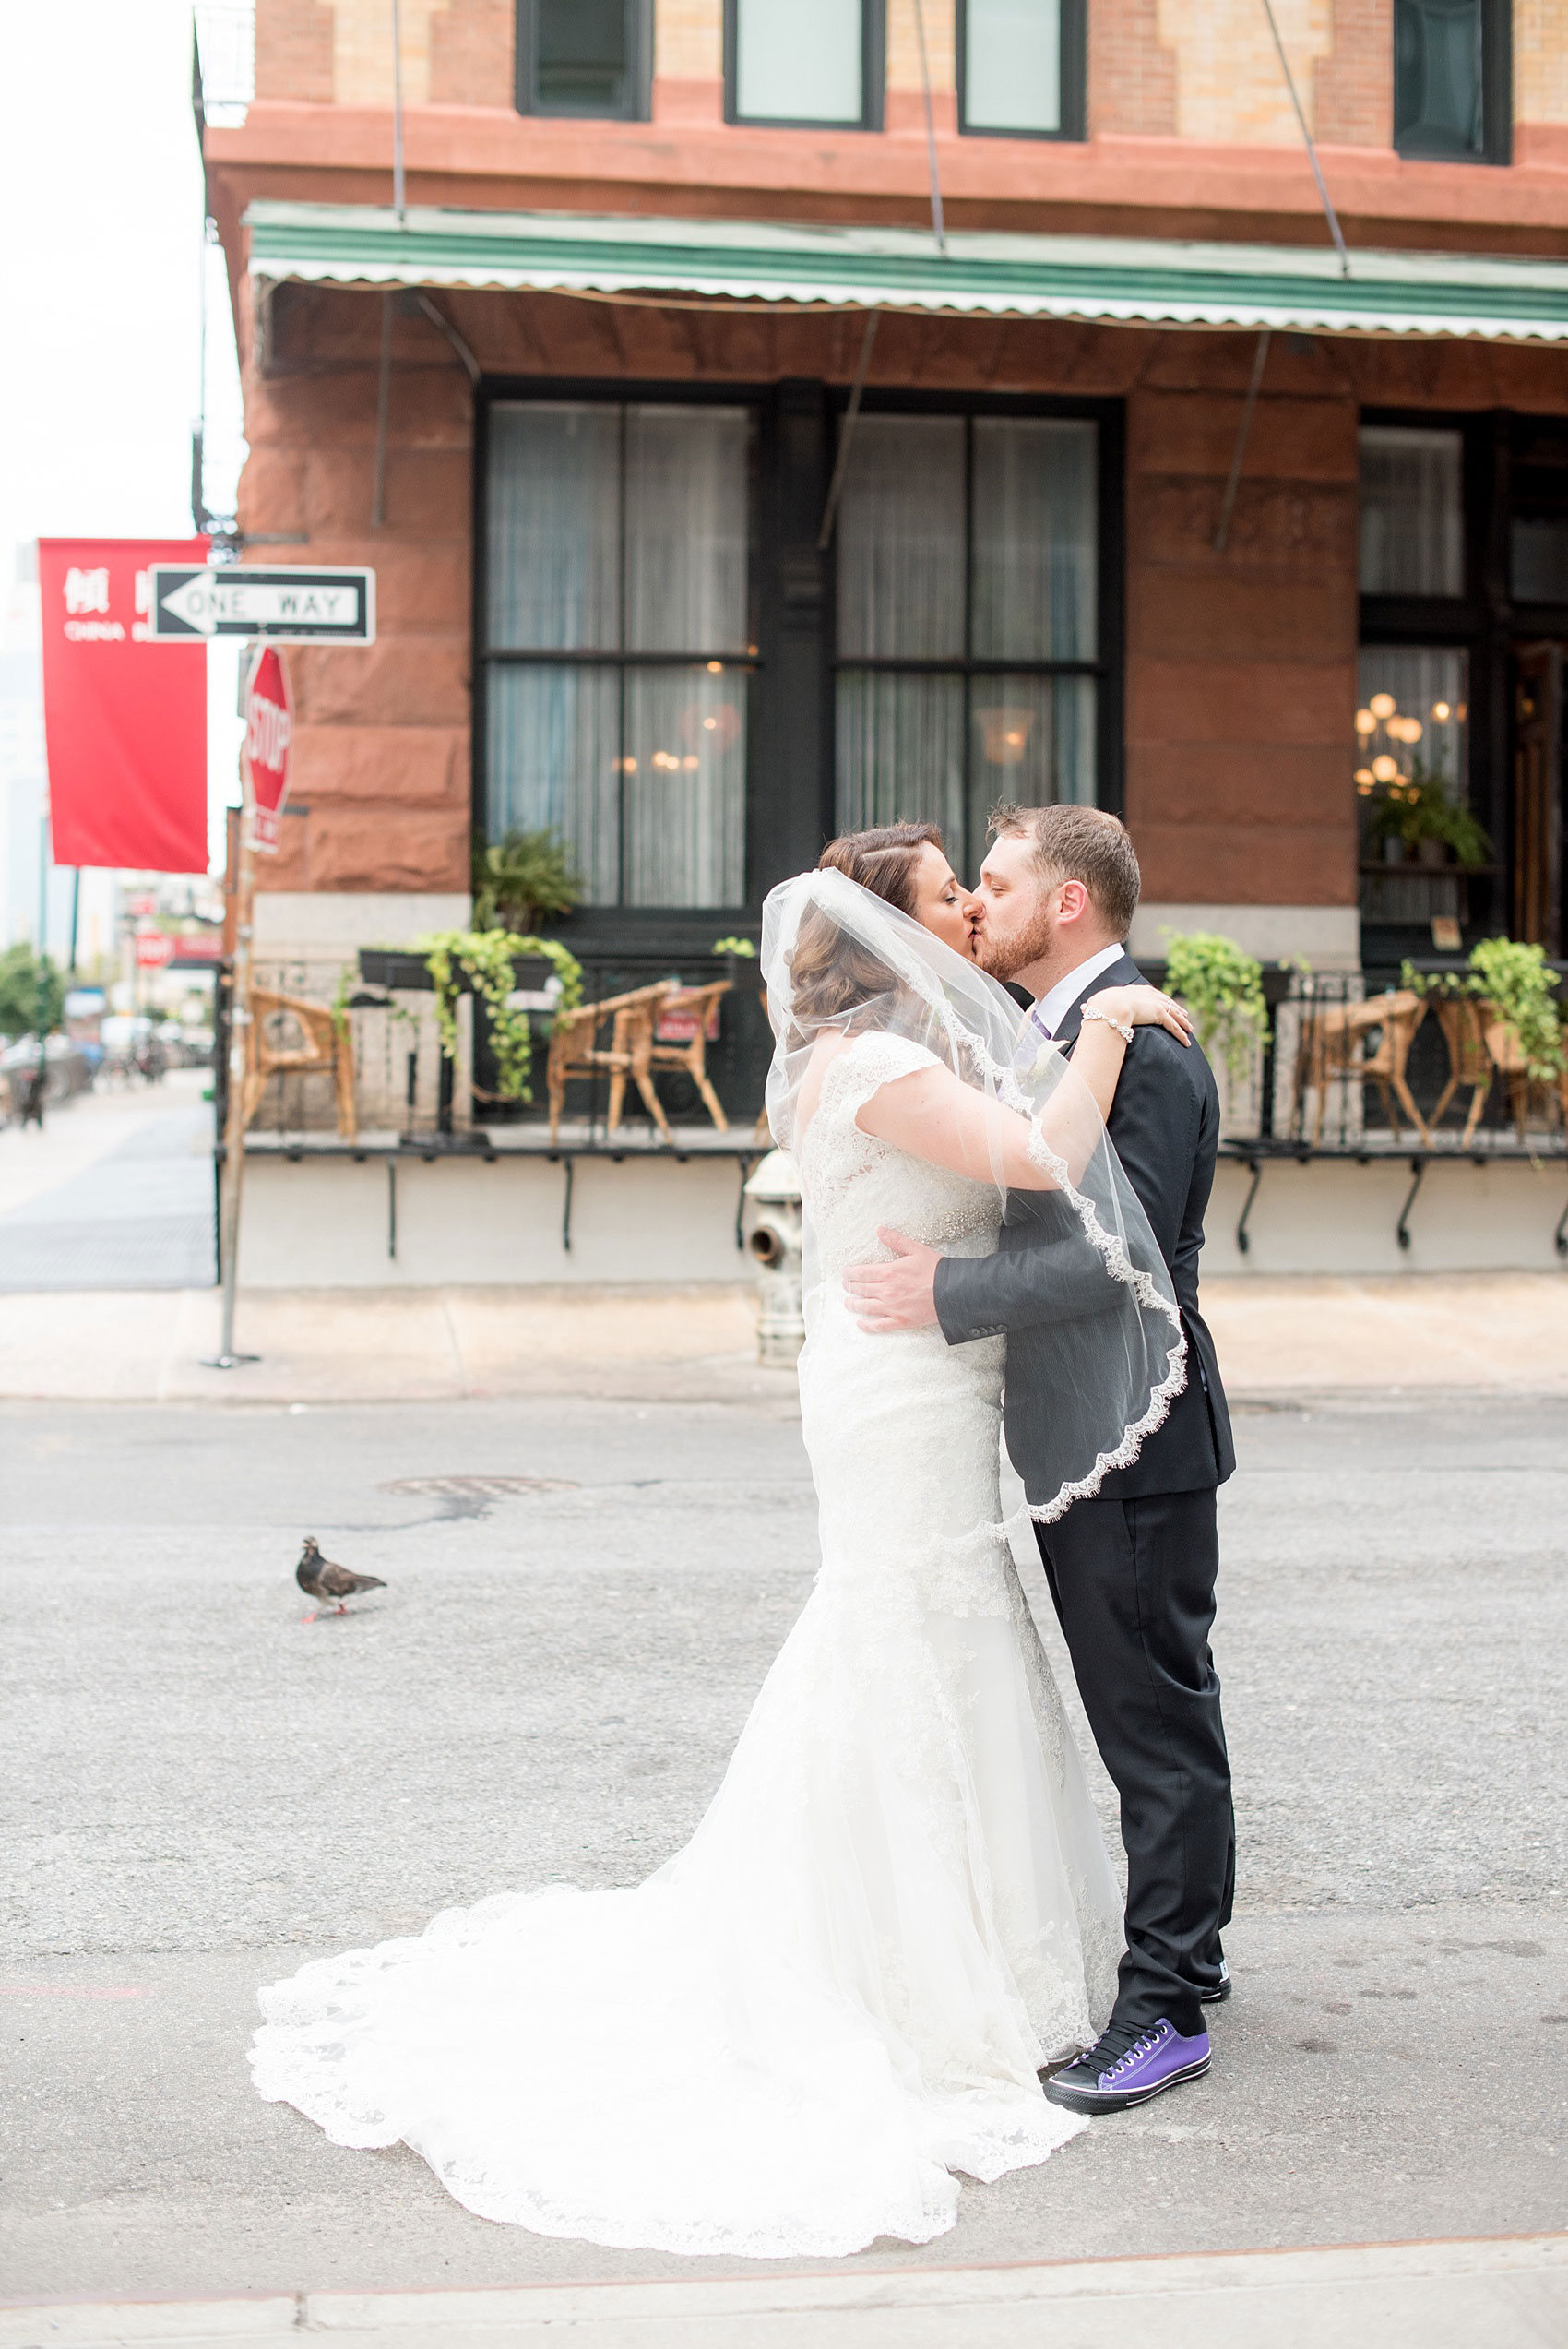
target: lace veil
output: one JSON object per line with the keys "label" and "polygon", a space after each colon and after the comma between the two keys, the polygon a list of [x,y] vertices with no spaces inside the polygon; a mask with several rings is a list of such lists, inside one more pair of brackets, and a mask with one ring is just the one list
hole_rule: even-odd
{"label": "lace veil", "polygon": [[[1036,1302],[1028,1326],[1028,1377],[1040,1390],[1031,1419],[1031,1516],[1049,1522],[1098,1490],[1108,1471],[1131,1463],[1185,1382],[1185,1341],[1169,1273],[1087,1088],[1058,1046],[1045,1043],[1002,985],[912,919],[835,869],[814,869],[774,888],[764,909],[762,968],[776,1046],[766,1095],[774,1139],[799,1157],[831,1058],[863,1035],[903,1038],[909,1070],[937,1063],[956,1083],[937,1085],[921,1115],[919,1154],[995,1186],[1007,1224],[1028,1223]],[[803,1264],[808,1328],[824,1278],[808,1185],[804,1208]]]}

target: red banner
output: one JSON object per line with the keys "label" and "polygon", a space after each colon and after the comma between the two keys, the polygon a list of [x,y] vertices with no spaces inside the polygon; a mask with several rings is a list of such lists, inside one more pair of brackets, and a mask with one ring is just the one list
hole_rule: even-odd
{"label": "red banner", "polygon": [[208,541],[200,539],[156,541],[39,541],[46,740],[53,861],[61,864],[204,874],[208,867],[206,648],[153,643],[148,627],[148,566],[155,563],[205,562]]}

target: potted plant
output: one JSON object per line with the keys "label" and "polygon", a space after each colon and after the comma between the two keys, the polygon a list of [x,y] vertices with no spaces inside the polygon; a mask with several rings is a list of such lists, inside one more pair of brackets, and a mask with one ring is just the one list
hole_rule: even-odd
{"label": "potted plant", "polygon": [[1257,1131],[1262,1124],[1263,1101],[1251,1099],[1255,1073],[1260,1085],[1268,1064],[1260,1058],[1268,1041],[1268,998],[1262,964],[1229,938],[1216,933],[1176,934],[1166,930],[1170,944],[1162,980],[1167,990],[1182,1000],[1192,1014],[1198,1041],[1216,1066],[1221,1093],[1222,1129]]}
{"label": "potted plant", "polygon": [[1214,933],[1176,934],[1166,932],[1170,940],[1164,975],[1165,988],[1187,1004],[1203,1050],[1224,1065],[1233,1090],[1244,1079],[1266,1031],[1267,1013],[1261,963],[1229,938]]}
{"label": "potted plant", "polygon": [[[1483,1076],[1489,1061],[1508,1079],[1522,1132],[1526,1092],[1532,1086],[1558,1087],[1568,1066],[1568,1038],[1564,1032],[1559,974],[1548,965],[1542,947],[1498,936],[1479,942],[1469,952],[1467,972],[1421,972],[1408,960],[1402,965],[1402,984],[1418,994],[1440,1000],[1467,997],[1475,1001],[1477,1029],[1473,1047]],[[1510,1040],[1500,1059],[1497,1041],[1486,1032],[1501,1026]],[[1461,1051],[1451,1026],[1447,1030],[1451,1057]],[[1466,1083],[1473,1080],[1454,1059],[1453,1074]]]}
{"label": "potted plant", "polygon": [[550,829],[526,830],[513,828],[499,841],[488,844],[479,833],[473,838],[471,863],[474,931],[533,934],[541,924],[560,921],[571,913],[582,899],[583,882],[560,835]]}
{"label": "potted plant", "polygon": [[1416,760],[1408,776],[1395,776],[1376,784],[1368,799],[1368,830],[1372,840],[1381,844],[1385,859],[1397,863],[1412,858],[1423,864],[1442,865],[1452,860],[1471,870],[1489,863],[1492,852],[1489,837],[1467,807],[1453,795],[1443,776]]}
{"label": "potted plant", "polygon": [[717,939],[710,949],[712,956],[723,959],[725,978],[733,991],[743,987],[749,991],[755,986],[754,969],[757,951],[754,942],[742,936],[729,935]]}
{"label": "potted plant", "polygon": [[1553,1083],[1565,1068],[1565,1050],[1562,1014],[1558,999],[1559,975],[1548,964],[1541,946],[1498,937],[1479,942],[1468,957],[1471,973],[1465,988],[1494,1009],[1497,1019],[1514,1033],[1530,1080],[1543,1084]]}

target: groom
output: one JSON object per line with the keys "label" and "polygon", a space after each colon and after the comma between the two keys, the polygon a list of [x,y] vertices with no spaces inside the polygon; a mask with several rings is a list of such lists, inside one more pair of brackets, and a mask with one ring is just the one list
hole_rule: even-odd
{"label": "groom", "polygon": [[[1075,2110],[1103,2113],[1140,2103],[1208,2069],[1211,2056],[1203,2009],[1230,1993],[1219,1935],[1230,1917],[1235,1838],[1218,1685],[1208,1643],[1218,1565],[1216,1489],[1235,1467],[1229,1421],[1212,1340],[1198,1310],[1198,1261],[1219,1127],[1215,1081],[1201,1052],[1153,1024],[1135,1028],[1107,1127],[1170,1273],[1187,1344],[1187,1385],[1132,1466],[1107,1474],[1096,1499],[1076,1501],[1058,1522],[1035,1529],[1051,1591],[1099,1754],[1118,1791],[1128,1866],[1126,1941],[1113,2015],[1097,2045],[1046,2081],[1046,2096]],[[1032,999],[1031,1023],[1070,1054],[1087,997],[1143,977],[1124,948],[1141,882],[1128,833],[1113,817],[1086,806],[998,807],[974,905],[972,950],[982,967]],[[1051,1357],[1038,1332],[1061,1294],[1049,1220],[1010,1213],[991,1257],[949,1258],[891,1231],[881,1234],[896,1261],[848,1270],[844,1279],[867,1329],[884,1331],[939,1323],[950,1345],[1008,1332],[1006,1427],[1009,1453],[1033,1496],[1046,1481],[1029,1468],[1048,1441]]]}

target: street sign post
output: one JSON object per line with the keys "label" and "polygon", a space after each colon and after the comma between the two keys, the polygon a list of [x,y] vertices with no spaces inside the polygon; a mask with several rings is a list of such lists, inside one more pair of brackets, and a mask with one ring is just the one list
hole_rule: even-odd
{"label": "street sign post", "polygon": [[254,853],[276,853],[290,774],[292,726],[292,703],[285,658],[273,642],[256,646],[247,672],[243,701],[246,730],[240,757],[244,807],[240,825],[227,1082],[227,1111],[220,1197],[220,1241],[221,1318],[219,1353],[208,1359],[209,1366],[227,1369],[256,1357],[235,1352],[234,1332],[249,1064],[248,1039],[253,1019]]}
{"label": "street sign post", "polygon": [[243,757],[251,847],[274,855],[279,847],[280,821],[289,784],[292,730],[292,701],[285,656],[269,642],[259,647],[248,668],[244,700],[245,733]]}
{"label": "street sign post", "polygon": [[368,645],[375,639],[375,571],[365,567],[309,568],[291,566],[269,569],[244,565],[220,567],[160,565],[150,567],[149,640],[169,643],[238,638],[282,643]]}

